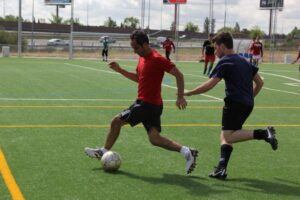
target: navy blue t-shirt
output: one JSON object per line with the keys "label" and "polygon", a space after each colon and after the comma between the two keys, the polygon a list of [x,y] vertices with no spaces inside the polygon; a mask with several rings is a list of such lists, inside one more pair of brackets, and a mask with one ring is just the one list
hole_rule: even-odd
{"label": "navy blue t-shirt", "polygon": [[230,54],[232,55],[227,55],[220,59],[212,73],[211,72],[210,78],[217,77],[221,79],[224,79],[225,83],[225,99],[229,99],[236,102],[246,105],[254,106],[253,87],[253,77],[258,73],[258,68],[252,65],[244,58],[236,54]]}

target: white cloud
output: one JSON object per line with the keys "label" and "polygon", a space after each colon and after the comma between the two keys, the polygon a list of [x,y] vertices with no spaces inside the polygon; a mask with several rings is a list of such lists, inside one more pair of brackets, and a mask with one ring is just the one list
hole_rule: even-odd
{"label": "white cloud", "polygon": [[[92,25],[102,25],[109,16],[119,24],[127,17],[133,16],[140,19],[141,15],[141,0],[74,0],[74,17],[79,18],[81,23]],[[227,15],[226,26],[234,26],[237,21],[241,28],[250,28],[256,25],[260,26],[267,34],[269,25],[269,11],[259,9],[259,0],[227,0]],[[203,30],[204,19],[209,15],[209,0],[187,0],[188,4],[180,6],[180,19],[179,21],[181,30],[187,22],[192,22],[199,26],[200,30]],[[150,0],[150,28],[155,29],[169,29],[173,20],[174,10],[174,5],[163,5],[161,0]],[[300,20],[299,3],[295,0],[286,0],[284,4],[284,10],[277,15],[277,33],[289,33],[295,26],[300,27]],[[36,19],[44,19],[48,22],[52,14],[56,14],[56,6],[45,6],[43,0],[34,0],[34,14]],[[216,29],[222,28],[224,24],[225,4],[225,0],[214,0],[214,16],[216,20]],[[3,11],[6,14],[18,15],[18,1],[0,0],[0,15],[3,16]],[[32,15],[32,4],[33,0],[22,0],[22,17],[31,21]],[[65,19],[70,18],[70,5],[63,9],[59,9],[59,15]],[[145,26],[148,26],[148,0],[146,0]],[[5,8],[3,6],[5,1]]]}

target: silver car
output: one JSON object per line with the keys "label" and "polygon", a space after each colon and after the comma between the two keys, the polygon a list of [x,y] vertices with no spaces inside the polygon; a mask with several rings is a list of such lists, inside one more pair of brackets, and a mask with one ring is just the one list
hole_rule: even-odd
{"label": "silver car", "polygon": [[60,39],[50,39],[49,41],[48,39],[47,46],[68,46],[68,42],[67,44],[64,40]]}

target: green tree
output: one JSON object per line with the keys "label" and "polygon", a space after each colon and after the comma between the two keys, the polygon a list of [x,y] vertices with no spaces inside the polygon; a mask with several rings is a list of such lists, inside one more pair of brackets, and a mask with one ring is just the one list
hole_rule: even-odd
{"label": "green tree", "polygon": [[123,26],[125,27],[123,28],[132,28],[136,29],[138,26],[140,22],[138,21],[140,20],[134,17],[126,17],[124,20]]}
{"label": "green tree", "polygon": [[300,36],[300,31],[297,27],[293,27],[295,28],[289,33],[288,34],[286,39],[287,41],[291,41],[295,38],[299,38]]}
{"label": "green tree", "polygon": [[49,19],[50,23],[53,24],[62,24],[63,22],[63,18],[55,15],[56,14],[51,14],[52,18],[53,19]]}
{"label": "green tree", "polygon": [[262,38],[265,34],[260,28],[259,26],[255,26],[251,28],[250,31],[250,36],[249,34],[250,38],[253,38],[256,37],[254,38],[258,37]]}
{"label": "green tree", "polygon": [[204,23],[204,30],[203,28],[204,31],[203,32],[208,34],[210,32],[209,28],[210,30],[210,21],[208,17],[206,17]]}
{"label": "green tree", "polygon": [[111,16],[110,18],[109,16],[108,19],[104,22],[104,26],[106,27],[113,28],[117,27],[117,25],[116,21],[112,20]]}
{"label": "green tree", "polygon": [[[81,24],[79,18],[75,18],[74,20],[73,18],[73,24],[76,25],[84,25],[82,24]],[[71,19],[68,19],[64,21],[63,20],[63,24],[70,25],[71,23]]]}
{"label": "green tree", "polygon": [[234,31],[235,30],[231,27],[224,27],[220,29],[216,32],[218,33],[225,32],[233,33]]}
{"label": "green tree", "polygon": [[197,32],[199,32],[199,27],[191,22],[188,22],[185,26],[185,27],[184,31]]}
{"label": "green tree", "polygon": [[239,33],[240,31],[240,27],[238,22],[236,22],[235,24],[235,28],[234,26],[233,30],[235,33]]}

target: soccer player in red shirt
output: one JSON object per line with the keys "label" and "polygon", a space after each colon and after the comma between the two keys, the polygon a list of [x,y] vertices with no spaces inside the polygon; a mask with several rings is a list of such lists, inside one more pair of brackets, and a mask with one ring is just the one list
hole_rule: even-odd
{"label": "soccer player in red shirt", "polygon": [[259,61],[263,56],[263,44],[259,41],[259,37],[257,37],[255,42],[253,42],[251,48],[250,48],[253,53],[253,65],[258,66]]}
{"label": "soccer player in red shirt", "polygon": [[167,37],[165,41],[162,43],[163,47],[165,50],[165,54],[166,58],[170,61],[170,55],[173,47],[173,53],[175,53],[175,46],[173,42]]}
{"label": "soccer player in red shirt", "polygon": [[[298,55],[296,59],[290,64],[293,64],[295,63],[299,60],[300,56],[300,42],[299,42]],[[300,64],[299,66],[299,73],[300,71]]]}
{"label": "soccer player in red shirt", "polygon": [[138,83],[138,92],[136,101],[128,108],[121,112],[112,119],[110,129],[108,133],[104,147],[95,149],[87,147],[85,149],[85,153],[90,157],[100,159],[104,153],[111,149],[120,134],[121,127],[127,124],[134,126],[140,123],[142,123],[148,134],[148,138],[151,144],[168,150],[180,152],[186,158],[186,172],[191,173],[194,169],[196,165],[197,150],[182,145],[168,138],[161,136],[161,121],[160,117],[163,110],[163,103],[161,93],[161,88],[163,77],[166,72],[172,75],[176,78],[177,86],[177,96],[176,105],[181,110],[186,108],[187,102],[183,96],[184,90],[184,79],[183,74],[179,71],[175,65],[162,56],[155,50],[149,47],[149,40],[146,34],[143,31],[137,30],[131,34],[131,46],[134,52],[140,56],[138,64],[135,72],[130,72],[120,67],[120,65],[116,62],[112,62],[109,64],[112,69],[127,78]]}

